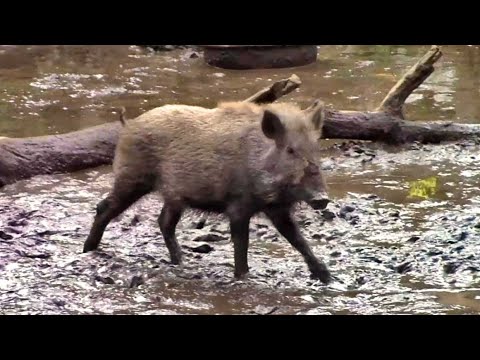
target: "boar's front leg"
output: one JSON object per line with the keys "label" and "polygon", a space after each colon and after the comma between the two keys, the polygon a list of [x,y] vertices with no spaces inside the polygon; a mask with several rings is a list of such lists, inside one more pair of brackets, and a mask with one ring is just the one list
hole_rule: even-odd
{"label": "boar's front leg", "polygon": [[331,275],[325,264],[321,260],[317,259],[306,241],[300,232],[298,226],[293,219],[288,208],[275,208],[277,207],[263,211],[283,237],[287,239],[291,245],[299,251],[305,260],[311,273],[315,278],[320,279],[323,283],[327,284],[331,282]]}
{"label": "boar's front leg", "polygon": [[181,249],[178,243],[175,235],[176,227],[181,217],[183,210],[183,206],[166,201],[164,205],[158,220],[159,225],[171,258],[171,263],[175,265],[180,265],[182,262],[182,254]]}
{"label": "boar's front leg", "polygon": [[249,237],[249,233],[250,215],[239,214],[231,212],[229,216],[230,222],[230,228],[231,236],[234,247],[234,277],[238,279],[244,278],[249,273],[248,259]]}

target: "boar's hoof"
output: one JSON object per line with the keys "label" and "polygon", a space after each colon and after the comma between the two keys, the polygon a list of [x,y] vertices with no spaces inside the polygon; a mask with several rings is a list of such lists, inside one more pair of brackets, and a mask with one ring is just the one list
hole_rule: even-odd
{"label": "boar's hoof", "polygon": [[85,253],[96,250],[98,246],[94,244],[91,244],[86,242],[84,245],[83,249],[83,253]]}
{"label": "boar's hoof", "polygon": [[234,276],[234,280],[239,281],[244,281],[248,279],[249,277],[249,273],[247,272],[248,273],[236,274],[235,272]]}
{"label": "boar's hoof", "polygon": [[177,266],[182,267],[183,263],[182,258],[177,256],[172,256],[170,259],[170,263],[173,265]]}
{"label": "boar's hoof", "polygon": [[311,278],[320,280],[323,283],[327,285],[331,283],[333,279],[330,272],[329,271],[324,264],[319,263],[314,266],[313,265],[310,269],[311,273]]}

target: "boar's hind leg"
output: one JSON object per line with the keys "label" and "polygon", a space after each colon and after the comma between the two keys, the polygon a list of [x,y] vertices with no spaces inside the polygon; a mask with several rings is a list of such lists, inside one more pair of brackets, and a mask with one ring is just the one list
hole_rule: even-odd
{"label": "boar's hind leg", "polygon": [[311,273],[312,273],[313,277],[320,279],[323,283],[328,284],[331,280],[331,275],[325,264],[316,258],[308,244],[300,232],[298,226],[291,217],[289,209],[285,208],[270,208],[264,212],[283,237],[285,237],[292,246],[299,251],[305,260]]}
{"label": "boar's hind leg", "polygon": [[118,216],[139,199],[153,190],[153,182],[149,181],[141,182],[133,182],[123,181],[119,177],[115,182],[113,190],[106,198],[98,203],[97,208],[97,212],[91,229],[88,237],[84,244],[83,252],[89,252],[98,248],[104,232],[110,221]]}
{"label": "boar's hind leg", "polygon": [[164,205],[158,220],[159,225],[171,258],[171,263],[175,265],[180,265],[182,261],[182,253],[179,245],[176,238],[175,233],[176,227],[181,217],[183,210],[183,206],[174,204],[166,201]]}

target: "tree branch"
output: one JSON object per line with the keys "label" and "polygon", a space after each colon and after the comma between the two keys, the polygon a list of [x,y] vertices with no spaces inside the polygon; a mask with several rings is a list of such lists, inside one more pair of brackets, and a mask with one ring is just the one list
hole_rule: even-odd
{"label": "tree branch", "polygon": [[269,87],[263,89],[258,92],[245,100],[243,102],[251,102],[259,104],[266,103],[272,103],[278,99],[288,94],[298,88],[301,84],[301,80],[297,75],[293,74],[290,78],[281,80],[276,82]]}
{"label": "tree branch", "polygon": [[390,91],[377,109],[378,112],[385,112],[403,119],[403,106],[408,96],[424,82],[434,71],[434,64],[442,57],[442,52],[438,46],[432,46],[430,50],[402,77]]}

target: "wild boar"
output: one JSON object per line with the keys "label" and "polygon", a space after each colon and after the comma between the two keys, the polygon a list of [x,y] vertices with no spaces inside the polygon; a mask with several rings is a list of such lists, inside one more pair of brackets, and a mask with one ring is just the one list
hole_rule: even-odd
{"label": "wild boar", "polygon": [[327,284],[332,278],[325,264],[314,255],[291,215],[294,205],[303,201],[315,208],[323,206],[327,189],[319,164],[320,140],[324,119],[324,105],[317,99],[312,105],[303,110],[293,104],[281,103],[262,105],[244,102],[221,103],[214,109],[183,105],[167,105],[153,109],[132,120],[125,121],[122,110],[121,120],[124,125],[117,145],[113,167],[115,176],[113,187],[108,196],[97,205],[97,212],[89,235],[84,244],[84,253],[97,249],[106,227],[112,219],[119,215],[147,193],[157,191],[162,195],[164,202],[158,221],[173,264],[182,264],[182,253],[175,235],[177,224],[186,208],[224,214],[229,220],[231,237],[234,249],[234,278],[241,278],[248,274],[249,225],[251,217],[259,213],[265,214],[279,232],[303,257],[313,277]]}

